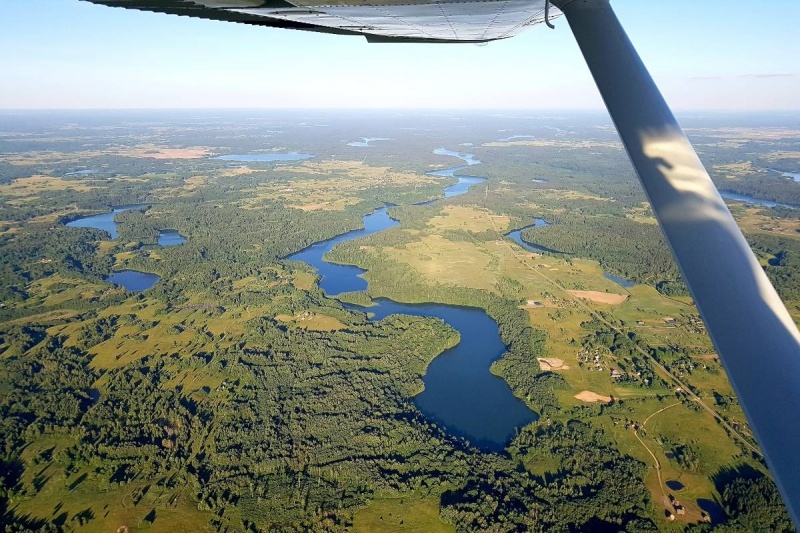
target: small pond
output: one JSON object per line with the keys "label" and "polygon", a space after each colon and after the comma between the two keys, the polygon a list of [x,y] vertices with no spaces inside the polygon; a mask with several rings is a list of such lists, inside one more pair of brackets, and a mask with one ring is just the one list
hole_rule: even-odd
{"label": "small pond", "polygon": [[167,229],[164,230],[160,230],[158,238],[158,245],[165,247],[175,246],[183,244],[187,241],[177,230]]}
{"label": "small pond", "polygon": [[124,287],[127,291],[140,292],[151,288],[159,281],[160,277],[154,274],[131,270],[115,272],[105,280],[115,285]]}
{"label": "small pond", "polygon": [[680,491],[684,489],[685,487],[682,483],[676,480],[667,480],[665,483],[667,487],[671,490],[676,491]]}
{"label": "small pond", "polygon": [[635,284],[635,282],[627,280],[623,278],[614,275],[604,271],[604,276],[605,278],[614,282],[620,285],[625,288],[633,287]]}

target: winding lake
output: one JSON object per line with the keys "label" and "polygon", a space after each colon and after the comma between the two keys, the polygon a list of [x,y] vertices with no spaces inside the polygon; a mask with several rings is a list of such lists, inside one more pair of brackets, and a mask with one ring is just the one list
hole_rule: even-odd
{"label": "winding lake", "polygon": [[146,209],[147,205],[141,204],[136,205],[129,205],[113,208],[111,212],[84,217],[66,223],[67,227],[88,228],[94,228],[106,231],[111,235],[111,239],[116,239],[118,236],[117,229],[117,225],[113,219],[116,215],[125,211],[134,210],[138,210],[142,211]]}
{"label": "winding lake", "polygon": [[[422,379],[426,389],[413,399],[416,405],[425,416],[443,427],[451,434],[468,439],[472,444],[486,450],[501,451],[514,435],[516,429],[537,420],[539,416],[513,395],[507,383],[489,371],[490,365],[505,353],[506,347],[500,338],[497,323],[481,309],[433,303],[421,304],[405,304],[380,297],[369,308],[343,303],[346,308],[367,313],[370,320],[378,321],[392,314],[402,314],[440,318],[459,332],[460,340],[456,346],[447,350],[433,360]],[[319,286],[329,295],[367,289],[367,282],[360,276],[366,271],[354,266],[336,265],[325,261],[324,255],[339,243],[366,236],[399,225],[387,213],[388,207],[384,206],[363,218],[364,227],[315,244],[287,257],[288,260],[303,261],[315,267],[321,276]],[[437,148],[436,154],[455,156],[465,161],[468,165],[430,172],[434,176],[453,177],[457,171],[480,162],[475,156]],[[445,189],[445,198],[465,193],[473,185],[485,181],[482,177],[458,176],[459,182]],[[425,205],[435,201],[419,203]]]}
{"label": "winding lake", "polygon": [[543,219],[537,218],[534,224],[509,232],[504,236],[511,238],[513,240],[525,249],[531,252],[540,253],[562,253],[556,250],[530,243],[527,242],[522,239],[521,234],[525,229],[549,226],[549,223]]}
{"label": "winding lake", "polygon": [[490,365],[507,351],[500,337],[497,323],[481,309],[439,304],[404,304],[380,298],[373,301],[375,305],[367,308],[346,304],[347,308],[360,310],[370,314],[370,320],[378,321],[392,314],[401,314],[440,318],[459,332],[460,340],[456,346],[445,351],[432,361],[423,377],[425,389],[414,398],[414,403],[427,418],[446,428],[449,433],[466,438],[474,445],[487,450],[501,451],[515,434],[515,430],[539,419],[521,400],[514,397],[506,381],[488,372]]}
{"label": "winding lake", "polygon": [[728,191],[718,191],[723,198],[723,199],[768,207],[772,208],[776,207],[793,208],[793,206],[772,201],[741,194],[735,193]]}

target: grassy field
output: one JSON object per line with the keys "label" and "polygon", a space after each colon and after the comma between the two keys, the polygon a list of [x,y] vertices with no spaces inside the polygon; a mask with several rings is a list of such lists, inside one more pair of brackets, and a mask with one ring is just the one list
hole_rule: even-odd
{"label": "grassy field", "polygon": [[[555,371],[567,380],[570,388],[558,392],[559,400],[565,408],[590,405],[574,396],[583,390],[623,401],[624,408],[618,413],[592,417],[592,423],[606,429],[620,450],[650,466],[646,479],[659,527],[665,530],[681,529],[680,525],[701,520],[701,512],[696,499],[717,499],[713,476],[723,468],[747,461],[740,448],[708,412],[694,408],[677,398],[673,387],[641,387],[635,384],[619,384],[607,371],[618,363],[610,352],[602,356],[604,372],[579,364],[580,340],[589,333],[580,325],[603,313],[607,321],[615,321],[627,331],[634,331],[651,346],[667,346],[676,342],[696,355],[713,354],[713,348],[689,300],[665,297],[649,286],[622,287],[603,276],[603,271],[595,261],[580,259],[565,260],[546,255],[531,254],[502,236],[509,224],[509,218],[472,206],[450,205],[431,217],[422,231],[393,229],[403,246],[373,245],[367,240],[360,250],[412,271],[426,283],[487,290],[523,302],[532,325],[548,332],[545,357],[563,359],[564,367]],[[707,358],[699,361],[697,368],[681,378],[700,390],[705,403],[714,406],[713,392],[726,396],[733,393],[718,360]],[[686,506],[686,514],[673,523],[663,519],[664,501],[671,493]],[[689,446],[698,459],[695,468],[689,469],[666,456],[677,446]],[[387,288],[392,287],[382,272],[369,271],[366,276],[372,287]],[[556,468],[557,463],[525,463],[532,472],[543,473]],[[727,408],[724,414],[743,422],[742,412],[736,405]],[[685,487],[679,492],[670,491],[664,483],[668,480],[679,480]],[[603,295],[625,300],[619,304],[601,303]],[[581,291],[597,292],[595,299],[579,298]],[[476,237],[481,232],[495,233],[497,238]],[[638,433],[633,430],[633,421],[640,427]],[[413,240],[402,234],[413,233]],[[510,278],[515,284],[503,283]]]}
{"label": "grassy field", "polygon": [[358,532],[455,532],[454,527],[441,521],[439,517],[439,498],[435,496],[422,496],[414,494],[406,494],[402,496],[379,497],[357,512],[353,518],[353,531]]}

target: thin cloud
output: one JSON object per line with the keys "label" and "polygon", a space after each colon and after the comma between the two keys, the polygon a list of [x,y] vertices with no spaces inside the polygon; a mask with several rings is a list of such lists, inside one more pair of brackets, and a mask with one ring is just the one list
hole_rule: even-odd
{"label": "thin cloud", "polygon": [[726,79],[760,79],[783,78],[790,78],[798,75],[794,73],[759,73],[755,74],[742,74],[734,76],[699,76],[689,77],[688,80],[693,81],[725,80]]}
{"label": "thin cloud", "polygon": [[762,74],[749,74],[739,75],[739,78],[780,78],[793,77],[797,75],[793,73],[764,73]]}

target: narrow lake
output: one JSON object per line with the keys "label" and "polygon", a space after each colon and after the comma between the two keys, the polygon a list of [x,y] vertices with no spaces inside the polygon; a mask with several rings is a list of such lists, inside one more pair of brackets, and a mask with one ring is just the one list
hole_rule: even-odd
{"label": "narrow lake", "polygon": [[66,223],[66,226],[80,228],[94,228],[106,231],[111,235],[111,239],[116,239],[118,236],[117,229],[117,225],[113,219],[116,215],[125,211],[134,210],[144,211],[149,206],[142,204],[129,205],[113,208],[111,212],[84,217]]}
{"label": "narrow lake", "polygon": [[355,141],[347,143],[348,146],[361,147],[373,147],[376,145],[372,145],[371,142],[376,141],[390,141],[390,138],[376,137],[361,137],[362,141]]}
{"label": "narrow lake", "polygon": [[525,249],[531,252],[540,253],[562,253],[556,250],[530,243],[522,239],[521,234],[523,231],[528,229],[533,228],[549,226],[549,223],[543,219],[537,218],[534,224],[509,232],[505,236],[510,238],[513,240]]}
{"label": "narrow lake", "polygon": [[767,169],[773,172],[779,173],[784,177],[792,179],[795,182],[800,182],[800,173],[796,172],[780,171],[782,170],[772,169]]}
{"label": "narrow lake", "polygon": [[[539,416],[514,396],[506,382],[490,373],[489,366],[504,354],[506,347],[500,338],[497,323],[481,309],[433,303],[421,304],[404,304],[380,297],[369,308],[343,303],[346,308],[366,312],[370,320],[378,321],[392,314],[402,314],[440,318],[460,333],[459,344],[434,358],[422,379],[426,389],[412,400],[426,417],[447,429],[451,434],[468,439],[472,444],[485,450],[501,451],[514,435],[516,429],[537,420]],[[325,261],[324,255],[339,243],[366,236],[399,225],[388,215],[386,206],[363,217],[364,228],[346,233],[326,241],[317,243],[285,258],[294,261],[303,261],[313,266],[321,276],[320,286],[326,294],[332,296],[348,291],[365,290],[368,284],[361,276],[365,271],[357,267],[332,264]],[[428,173],[435,176],[454,177],[455,172],[481,162],[472,154],[464,154],[442,148],[435,150],[437,154],[458,157],[468,164]],[[445,199],[467,192],[472,185],[485,181],[485,178],[473,176],[456,176],[459,182],[445,189]],[[426,205],[436,201],[427,201],[419,205]]]}
{"label": "narrow lake", "polygon": [[252,154],[235,154],[218,156],[210,159],[227,161],[244,162],[272,162],[276,161],[280,162],[285,161],[298,161],[310,159],[316,156],[313,154],[293,152],[289,153],[274,153]]}
{"label": "narrow lake", "polygon": [[723,198],[723,199],[768,207],[772,208],[776,207],[793,208],[793,206],[772,201],[741,194],[735,193],[728,191],[718,191]]}

